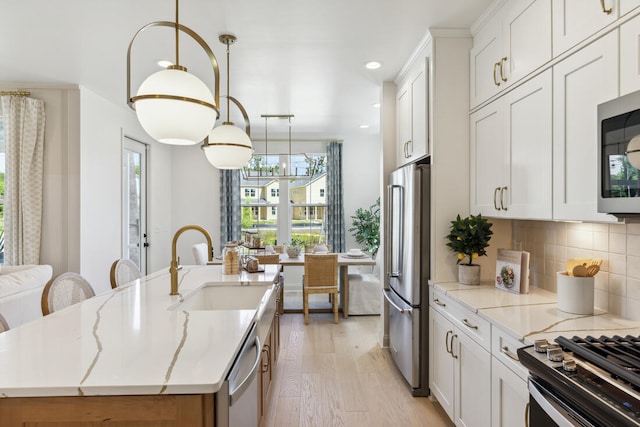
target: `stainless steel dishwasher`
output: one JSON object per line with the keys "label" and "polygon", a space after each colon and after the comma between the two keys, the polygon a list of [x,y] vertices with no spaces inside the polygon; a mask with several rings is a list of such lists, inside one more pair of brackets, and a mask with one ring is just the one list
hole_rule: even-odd
{"label": "stainless steel dishwasher", "polygon": [[221,388],[215,395],[215,410],[216,426],[227,427],[258,427],[258,401],[259,397],[258,380],[258,369],[261,357],[261,344],[256,332],[256,326],[254,323],[228,375]]}

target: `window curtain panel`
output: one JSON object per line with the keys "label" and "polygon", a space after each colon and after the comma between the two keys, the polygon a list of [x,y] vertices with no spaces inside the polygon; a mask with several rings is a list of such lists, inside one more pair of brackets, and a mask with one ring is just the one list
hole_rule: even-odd
{"label": "window curtain panel", "polygon": [[5,264],[12,265],[39,264],[41,237],[43,197],[43,168],[44,146],[45,116],[44,101],[22,96],[1,96],[5,136],[5,199],[4,203],[5,227]]}
{"label": "window curtain panel", "polygon": [[343,198],[342,163],[342,143],[338,142],[329,142],[327,149],[327,225],[327,242],[331,247],[334,252],[343,252],[346,246],[345,239],[345,228]]}
{"label": "window curtain panel", "polygon": [[221,251],[228,241],[236,240],[240,240],[241,236],[241,215],[240,192],[241,170],[237,169],[235,170],[220,170],[220,214],[221,222],[220,235]]}

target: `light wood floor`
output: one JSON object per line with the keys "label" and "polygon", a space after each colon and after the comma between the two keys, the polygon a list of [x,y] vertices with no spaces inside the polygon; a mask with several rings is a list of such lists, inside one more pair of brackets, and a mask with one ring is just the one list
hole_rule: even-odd
{"label": "light wood floor", "polygon": [[270,403],[265,412],[262,427],[309,426],[367,426],[426,426],[431,427],[452,426],[442,408],[428,399],[412,397],[407,384],[395,365],[387,349],[382,349],[378,343],[380,316],[352,316],[347,319],[340,317],[340,324],[334,324],[332,314],[319,313],[310,315],[310,324],[305,326],[302,314],[284,314],[281,318],[281,351],[274,379],[269,393]]}

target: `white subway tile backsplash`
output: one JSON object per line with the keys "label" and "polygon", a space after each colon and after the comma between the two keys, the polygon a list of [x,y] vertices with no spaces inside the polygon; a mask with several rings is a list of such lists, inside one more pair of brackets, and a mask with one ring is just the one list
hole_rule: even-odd
{"label": "white subway tile backsplash", "polygon": [[532,286],[556,292],[556,272],[565,270],[565,262],[567,258],[584,257],[602,258],[601,273],[595,275],[595,305],[599,308],[635,320],[640,320],[640,303],[640,223],[618,224],[545,222],[541,221],[520,221],[514,220],[512,224],[513,230],[513,247],[531,252],[532,258],[530,277]]}

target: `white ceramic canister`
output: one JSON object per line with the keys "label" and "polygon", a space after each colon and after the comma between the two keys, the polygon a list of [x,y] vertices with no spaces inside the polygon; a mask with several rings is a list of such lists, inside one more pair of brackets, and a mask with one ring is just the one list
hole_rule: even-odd
{"label": "white ceramic canister", "polygon": [[594,310],[594,277],[578,277],[570,276],[565,272],[558,272],[556,285],[557,297],[557,308],[562,311],[570,313],[586,315],[593,314]]}

